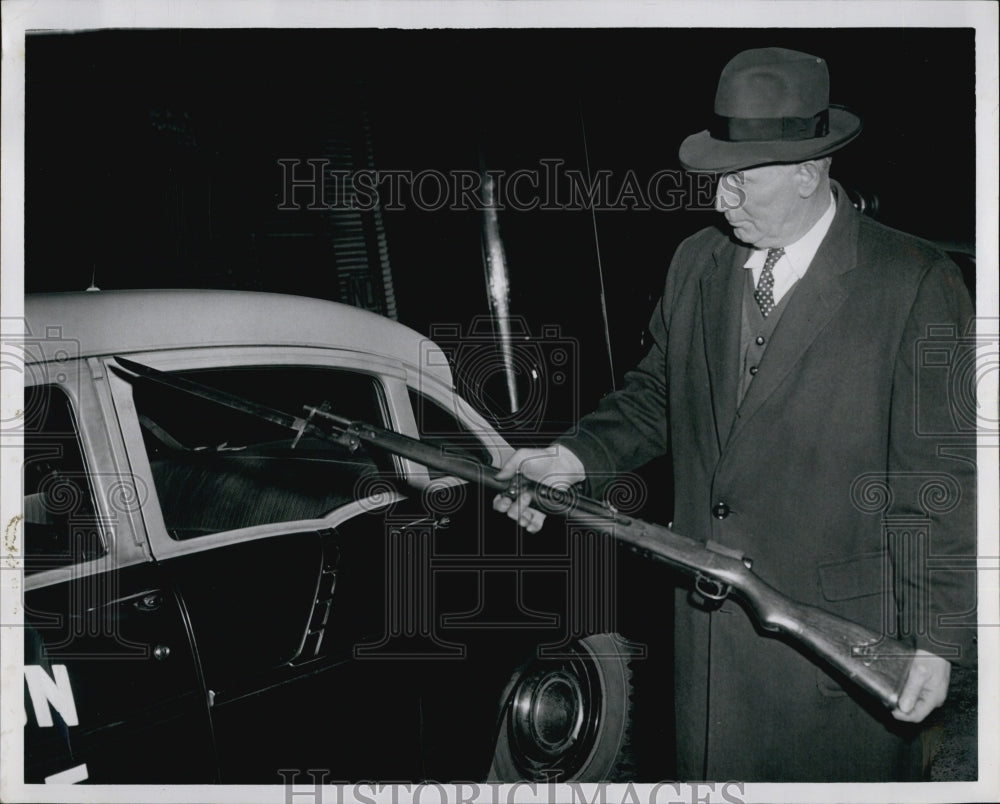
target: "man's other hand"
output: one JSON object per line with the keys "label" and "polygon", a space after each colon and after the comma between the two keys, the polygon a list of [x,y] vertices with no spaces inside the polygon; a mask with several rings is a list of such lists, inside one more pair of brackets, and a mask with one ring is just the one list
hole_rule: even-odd
{"label": "man's other hand", "polygon": [[[564,447],[555,446],[541,449],[518,449],[501,468],[497,476],[499,480],[511,480],[518,473],[527,478],[559,488],[565,488],[585,479],[584,467],[576,455]],[[532,496],[529,491],[521,491],[515,497],[502,493],[495,496],[493,503],[495,510],[505,513],[530,532],[538,532],[544,523],[545,515],[531,506]]]}
{"label": "man's other hand", "polygon": [[891,714],[898,720],[916,723],[920,722],[946,699],[950,680],[951,664],[945,659],[924,650],[918,649],[915,655],[897,705]]}

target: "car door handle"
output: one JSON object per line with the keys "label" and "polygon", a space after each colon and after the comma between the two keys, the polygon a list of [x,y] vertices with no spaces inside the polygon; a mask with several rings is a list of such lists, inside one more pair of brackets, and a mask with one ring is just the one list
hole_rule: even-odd
{"label": "car door handle", "polygon": [[156,611],[160,609],[164,602],[164,596],[158,591],[153,591],[141,595],[135,602],[135,607],[138,611],[147,613]]}

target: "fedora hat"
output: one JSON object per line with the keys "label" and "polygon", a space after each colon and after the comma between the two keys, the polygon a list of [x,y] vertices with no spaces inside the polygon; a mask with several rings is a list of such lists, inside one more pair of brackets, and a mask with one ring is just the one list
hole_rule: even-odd
{"label": "fedora hat", "polygon": [[796,163],[829,155],[854,139],[861,132],[862,120],[846,108],[829,105],[829,70],[824,60],[808,54],[781,48],[743,50],[728,63],[721,73],[714,105],[714,120],[709,129],[687,137],[680,146],[679,159],[685,170],[696,172],[726,172],[775,163]]}

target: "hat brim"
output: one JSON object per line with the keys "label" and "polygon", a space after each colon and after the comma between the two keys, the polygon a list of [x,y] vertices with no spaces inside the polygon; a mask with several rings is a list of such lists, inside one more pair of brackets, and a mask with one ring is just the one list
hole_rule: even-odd
{"label": "hat brim", "polygon": [[682,143],[679,150],[679,160],[684,169],[691,172],[727,172],[776,163],[796,163],[826,156],[841,148],[857,137],[862,128],[862,121],[858,116],[843,108],[831,107],[829,114],[829,133],[823,137],[792,141],[788,140],[731,142],[713,138],[707,130],[687,137]]}

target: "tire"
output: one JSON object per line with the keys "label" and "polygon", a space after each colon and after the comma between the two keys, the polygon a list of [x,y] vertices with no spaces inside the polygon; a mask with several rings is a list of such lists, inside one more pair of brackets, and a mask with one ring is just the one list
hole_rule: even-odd
{"label": "tire", "polygon": [[632,777],[629,739],[632,723],[632,670],[625,641],[618,634],[597,634],[574,642],[556,658],[533,659],[514,673],[501,702],[500,725],[488,781],[511,782],[522,780],[566,782],[624,781]]}

